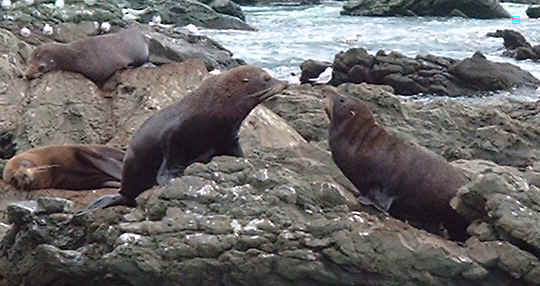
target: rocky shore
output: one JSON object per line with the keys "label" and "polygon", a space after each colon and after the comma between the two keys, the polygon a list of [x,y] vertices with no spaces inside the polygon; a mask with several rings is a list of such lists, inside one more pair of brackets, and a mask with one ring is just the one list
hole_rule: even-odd
{"label": "rocky shore", "polygon": [[[76,216],[77,211],[101,195],[115,193],[116,189],[73,191],[51,189],[28,192],[20,191],[0,180],[0,285],[239,285],[537,285],[540,280],[540,178],[540,100],[527,102],[498,97],[483,101],[439,97],[417,100],[396,95],[408,90],[419,92],[445,91],[445,95],[465,95],[490,90],[491,86],[511,90],[515,83],[536,88],[539,80],[513,66],[493,63],[478,53],[467,59],[457,60],[433,56],[409,58],[394,52],[371,55],[359,48],[338,54],[334,62],[309,62],[303,69],[318,69],[304,78],[313,78],[331,66],[334,71],[332,82],[340,93],[356,97],[366,102],[379,123],[398,135],[440,154],[465,173],[470,182],[463,186],[451,203],[457,212],[473,221],[467,230],[471,237],[462,244],[448,240],[444,229],[395,219],[359,202],[359,193],[333,162],[327,143],[328,119],[323,109],[326,103],[321,86],[307,84],[293,85],[256,108],[241,125],[240,138],[245,158],[218,156],[207,164],[195,163],[187,168],[184,176],[174,179],[166,186],[152,188],[137,198],[137,208],[116,207]],[[51,23],[53,35],[37,32],[23,37],[18,24],[4,23],[0,31],[0,158],[0,174],[6,161],[15,154],[39,146],[74,143],[108,145],[125,149],[130,137],[148,117],[194,90],[214,69],[225,70],[243,63],[218,43],[206,37],[164,26],[140,24],[139,28],[163,45],[158,54],[174,61],[169,64],[121,70],[114,77],[111,91],[104,95],[84,76],[64,71],[51,72],[31,81],[22,78],[32,46],[51,41],[65,42],[105,32],[90,21],[78,23]],[[421,88],[411,89],[406,79],[413,75],[427,79]],[[499,71],[495,80],[489,80],[486,70]],[[35,9],[53,2],[36,2]],[[482,86],[460,85],[456,83],[473,82]],[[119,20],[113,30],[127,25]]]}
{"label": "rocky shore", "polygon": [[528,72],[510,63],[497,63],[486,59],[484,55],[479,52],[474,53],[471,57],[460,60],[432,55],[421,55],[411,58],[394,51],[387,53],[382,50],[371,56],[364,48],[352,48],[336,55],[333,63],[310,60],[305,61],[301,66],[302,73],[300,77],[301,83],[309,83],[327,68],[332,67],[332,75],[328,84],[336,86],[346,82],[355,83],[363,83],[382,84],[391,86],[397,94],[406,95],[426,94],[444,96],[480,96],[490,91],[503,90],[508,90],[512,88],[527,87],[535,90],[540,85],[540,81]]}

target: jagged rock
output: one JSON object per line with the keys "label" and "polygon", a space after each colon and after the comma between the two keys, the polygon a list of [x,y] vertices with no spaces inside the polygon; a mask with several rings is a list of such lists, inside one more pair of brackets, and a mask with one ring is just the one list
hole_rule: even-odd
{"label": "jagged rock", "polygon": [[[340,92],[359,98],[367,102],[378,122],[398,133],[402,136],[444,156],[449,160],[478,158],[493,161],[499,164],[527,168],[532,166],[540,159],[540,128],[538,123],[540,119],[540,101],[532,102],[519,102],[502,98],[490,100],[489,104],[443,99],[432,99],[420,102],[401,99],[392,93],[392,87],[363,84],[347,84],[337,87]],[[323,110],[326,102],[319,88],[304,84],[299,86],[291,86],[281,95],[272,98],[264,104],[283,118],[307,140],[326,147],[328,120]]]}
{"label": "jagged rock", "polygon": [[[13,285],[27,284],[46,285],[65,278],[69,272],[69,282],[87,286],[102,282],[111,285],[141,284],[181,285],[251,285],[256,282],[263,285],[348,285],[359,283],[378,285],[414,284],[433,285],[536,285],[540,269],[537,255],[506,240],[483,241],[474,236],[462,246],[417,229],[395,219],[350,209],[354,204],[336,182],[327,177],[319,177],[320,168],[305,168],[309,161],[296,161],[310,154],[314,149],[295,158],[293,148],[283,149],[261,149],[246,158],[216,157],[208,164],[196,163],[187,168],[184,176],[173,180],[167,186],[153,188],[138,197],[139,207],[122,217],[123,209],[100,210],[90,215],[75,217],[71,214],[46,215],[35,213],[9,228],[1,243],[0,269],[4,279]],[[503,185],[491,193],[514,191]],[[501,175],[485,170],[484,177]],[[473,189],[478,184],[474,181],[463,188]],[[284,162],[301,162],[297,167]],[[538,231],[530,227],[530,232]]]}
{"label": "jagged rock", "polygon": [[522,34],[516,31],[512,30],[504,29],[506,30],[497,30],[494,32],[487,33],[487,36],[491,37],[504,38],[504,46],[506,50],[503,55],[515,58],[517,60],[533,59],[534,60],[540,58],[540,45],[535,46],[533,47],[525,38]]}
{"label": "jagged rock", "polygon": [[412,0],[351,0],[344,5],[341,14],[345,15],[360,16],[444,16],[467,15],[465,17],[486,19],[497,18],[509,18],[510,14],[502,7],[498,1],[482,0],[448,0],[438,1]]}
{"label": "jagged rock", "polygon": [[499,166],[491,162],[482,161],[458,162],[454,165],[468,170],[472,174],[472,181],[461,189],[451,203],[459,213],[491,227],[490,236],[482,236],[482,241],[507,241],[529,252],[538,257],[540,253],[540,230],[534,226],[540,224],[540,188],[536,187],[520,176],[521,172],[514,168]]}
{"label": "jagged rock", "polygon": [[458,60],[430,55],[417,57],[413,59],[396,52],[385,53],[382,49],[375,56],[368,54],[364,48],[353,48],[335,55],[332,78],[329,84],[336,86],[345,82],[358,83],[364,82],[378,84],[391,85],[397,93],[403,95],[430,94],[448,96],[469,96],[480,95],[488,91],[507,90],[513,87],[519,87],[523,86],[533,88],[540,86],[540,81],[531,74],[514,65],[507,63],[497,63],[487,60],[480,52],[476,52],[472,57]]}
{"label": "jagged rock", "polygon": [[[236,15],[232,16],[218,13],[209,6],[200,2],[192,0],[182,0],[178,1],[165,1],[159,6],[148,7],[140,16],[143,23],[149,23],[155,15],[160,15],[162,20],[161,23],[166,24],[171,24],[183,26],[190,24],[203,27],[217,29],[228,29],[251,30],[256,30],[237,17],[239,13],[238,9],[235,12]],[[228,10],[225,6],[223,9]]]}
{"label": "jagged rock", "polygon": [[[527,8],[526,13],[529,18],[540,18],[540,5],[532,5]],[[540,4],[540,3],[536,3],[539,4]]]}
{"label": "jagged rock", "polygon": [[111,2],[93,1],[67,1],[63,7],[56,6],[53,1],[34,0],[32,5],[24,1],[16,1],[0,18],[0,25],[16,25],[19,29],[26,25],[34,33],[41,34],[40,30],[46,24],[91,22],[95,24],[95,30],[99,31],[99,24],[105,22],[110,23],[113,27],[117,26],[124,27],[129,23],[136,22],[147,24],[156,16],[161,16],[161,23],[181,25],[193,24],[207,28],[253,30],[251,26],[243,22],[244,16],[239,6],[226,0],[210,2],[210,6],[200,2],[191,0],[175,1],[145,1],[137,3],[136,1],[115,1]]}
{"label": "jagged rock", "polygon": [[236,17],[242,20],[243,21],[245,21],[245,16],[242,11],[241,7],[237,4],[230,0],[202,0],[201,2],[209,6],[217,12],[220,13]]}

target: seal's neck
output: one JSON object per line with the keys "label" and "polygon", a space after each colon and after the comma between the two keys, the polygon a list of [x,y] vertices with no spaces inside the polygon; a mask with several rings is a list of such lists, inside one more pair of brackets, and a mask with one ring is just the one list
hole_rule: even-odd
{"label": "seal's neck", "polygon": [[69,45],[65,44],[58,44],[58,48],[55,51],[56,55],[55,56],[57,67],[61,70],[71,71],[75,71],[75,69],[74,68],[77,62],[78,52],[70,47]]}

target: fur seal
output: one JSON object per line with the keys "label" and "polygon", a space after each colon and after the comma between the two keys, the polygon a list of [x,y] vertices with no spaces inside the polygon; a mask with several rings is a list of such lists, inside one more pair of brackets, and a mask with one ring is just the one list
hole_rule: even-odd
{"label": "fur seal", "polygon": [[3,172],[3,180],[18,189],[29,190],[53,188],[75,190],[85,190],[120,186],[122,165],[124,154],[122,150],[102,145],[52,145],[28,150],[15,156],[8,161]]}
{"label": "fur seal", "polygon": [[149,61],[149,53],[150,39],[134,27],[117,33],[91,37],[75,41],[68,44],[54,43],[49,43],[43,44],[34,49],[29,59],[29,65],[24,77],[30,80],[39,77],[43,74],[52,71],[60,70],[80,73],[92,81],[101,88],[106,81],[118,70],[129,67],[134,67],[139,66]]}
{"label": "fur seal", "polygon": [[456,194],[459,188],[468,182],[465,175],[451,165],[442,157],[414,143],[405,141],[376,123],[373,115],[365,103],[358,99],[341,95],[330,87],[325,87],[324,91],[327,97],[328,103],[325,110],[330,120],[329,131],[329,144],[334,162],[363,195],[366,203],[372,204],[377,208],[403,220],[410,219],[425,223],[442,223],[448,231],[451,238],[461,241],[468,237],[466,230],[469,222],[450,207],[450,201]]}
{"label": "fur seal", "polygon": [[121,187],[119,194],[102,197],[90,205],[83,213],[96,209],[119,205],[135,206],[135,198],[144,191],[157,184],[164,185],[172,178],[183,175],[184,169],[194,162],[209,162],[213,156],[228,155],[242,157],[243,153],[238,141],[238,132],[242,122],[255,106],[287,87],[286,83],[273,78],[261,68],[243,65],[205,79],[197,89],[184,97],[178,102],[151,116],[131,138],[124,161]]}

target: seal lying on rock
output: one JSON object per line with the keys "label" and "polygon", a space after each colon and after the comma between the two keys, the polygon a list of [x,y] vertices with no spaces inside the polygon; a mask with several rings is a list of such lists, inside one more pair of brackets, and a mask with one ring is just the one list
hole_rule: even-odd
{"label": "seal lying on rock", "polygon": [[242,122],[254,107],[263,101],[286,88],[286,83],[273,78],[265,71],[257,67],[244,65],[205,79],[197,89],[174,104],[151,116],[133,136],[130,141],[124,162],[121,188],[119,194],[102,197],[88,207],[86,211],[118,205],[134,206],[136,196],[156,184],[165,185],[171,178],[183,175],[184,169],[194,162],[209,162],[213,156],[223,155],[244,156],[238,141],[238,132]]}
{"label": "seal lying on rock", "polygon": [[455,196],[459,188],[467,182],[466,177],[456,168],[451,165],[442,157],[426,149],[415,144],[404,140],[388,132],[381,126],[376,123],[372,114],[367,105],[358,99],[338,94],[332,87],[327,87],[323,90],[327,96],[328,103],[325,109],[330,120],[329,133],[329,143],[333,159],[344,174],[366,198],[367,202],[384,211],[388,211],[391,215],[401,219],[413,219],[421,222],[438,223],[443,223],[453,240],[463,240],[467,238],[466,228],[469,223],[449,205],[450,200]]}
{"label": "seal lying on rock", "polygon": [[29,65],[25,75],[26,79],[33,79],[38,77],[47,72],[59,70],[81,73],[101,88],[106,81],[118,70],[131,66],[136,67],[148,62],[150,53],[149,49],[150,43],[150,39],[141,32],[134,28],[116,33],[98,36],[75,41],[69,44],[53,43],[47,43],[39,46],[33,50],[29,60]]}
{"label": "seal lying on rock", "polygon": [[19,189],[28,190],[54,188],[76,190],[85,190],[120,186],[122,165],[124,154],[122,150],[102,145],[53,145],[49,146],[31,149],[15,156],[8,161],[3,172],[3,180]]}

